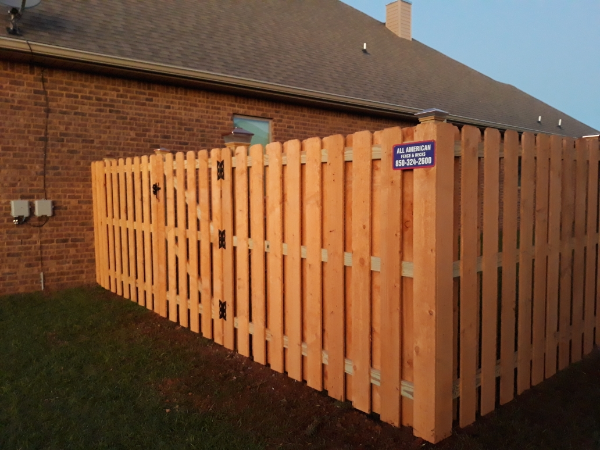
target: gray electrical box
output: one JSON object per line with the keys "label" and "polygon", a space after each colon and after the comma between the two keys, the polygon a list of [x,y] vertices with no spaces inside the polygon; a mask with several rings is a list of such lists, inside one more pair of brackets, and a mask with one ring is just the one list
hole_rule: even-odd
{"label": "gray electrical box", "polygon": [[51,217],[53,214],[53,206],[51,200],[35,200],[34,205],[34,212],[36,217],[46,216]]}
{"label": "gray electrical box", "polygon": [[17,217],[29,217],[30,213],[29,201],[23,200],[12,200],[11,203],[11,215],[16,218]]}

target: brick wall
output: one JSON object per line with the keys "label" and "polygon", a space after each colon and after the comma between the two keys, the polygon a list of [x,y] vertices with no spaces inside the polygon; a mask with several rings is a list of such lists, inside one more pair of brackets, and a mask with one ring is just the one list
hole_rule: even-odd
{"label": "brick wall", "polygon": [[31,200],[43,198],[43,165],[45,122],[45,97],[42,85],[42,68],[0,60],[0,210],[0,295],[40,290],[40,271],[45,273],[46,288],[53,290],[95,282],[90,162],[107,157],[121,157],[151,154],[153,149],[162,146],[174,151],[200,150],[223,146],[221,135],[233,129],[232,116],[238,114],[272,118],[273,140],[280,141],[338,134],[347,134],[366,129],[373,131],[404,124],[390,120],[197,90],[53,69],[44,70],[50,108],[47,150],[47,198],[54,201],[56,215],[42,228],[32,228],[41,224],[35,217],[26,225],[15,226],[10,215],[10,200],[18,199]]}

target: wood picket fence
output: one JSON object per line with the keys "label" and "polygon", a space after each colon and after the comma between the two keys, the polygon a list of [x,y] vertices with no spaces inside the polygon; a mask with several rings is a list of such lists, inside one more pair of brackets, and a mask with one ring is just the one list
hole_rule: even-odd
{"label": "wood picket fence", "polygon": [[[462,130],[443,122],[428,120],[415,127],[269,144],[243,147],[100,161],[92,164],[97,280],[100,285],[241,354],[342,401],[349,400],[358,410],[378,413],[388,424],[412,426],[416,435],[434,443],[451,434],[453,419],[464,427],[590,352],[600,342],[598,303],[598,140],[505,132],[464,126]],[[436,140],[436,166],[400,172],[392,169],[393,145],[424,140]]]}

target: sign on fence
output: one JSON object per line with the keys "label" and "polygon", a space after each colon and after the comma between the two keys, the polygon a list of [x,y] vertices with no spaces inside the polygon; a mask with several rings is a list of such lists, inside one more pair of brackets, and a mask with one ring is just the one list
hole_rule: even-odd
{"label": "sign on fence", "polygon": [[393,151],[393,169],[398,170],[432,167],[435,165],[435,141],[426,141],[422,142],[416,142],[398,145],[394,146]]}

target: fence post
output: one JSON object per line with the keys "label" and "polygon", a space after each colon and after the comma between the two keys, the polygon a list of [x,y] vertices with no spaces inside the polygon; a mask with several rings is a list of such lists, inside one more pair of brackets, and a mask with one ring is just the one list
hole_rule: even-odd
{"label": "fence post", "polygon": [[414,426],[414,434],[432,443],[436,443],[449,436],[452,430],[453,382],[452,372],[453,358],[453,246],[454,134],[453,125],[444,122],[447,113],[437,110],[428,110],[417,114],[421,122],[415,129],[415,141],[435,141],[435,165],[430,168],[414,169]]}

